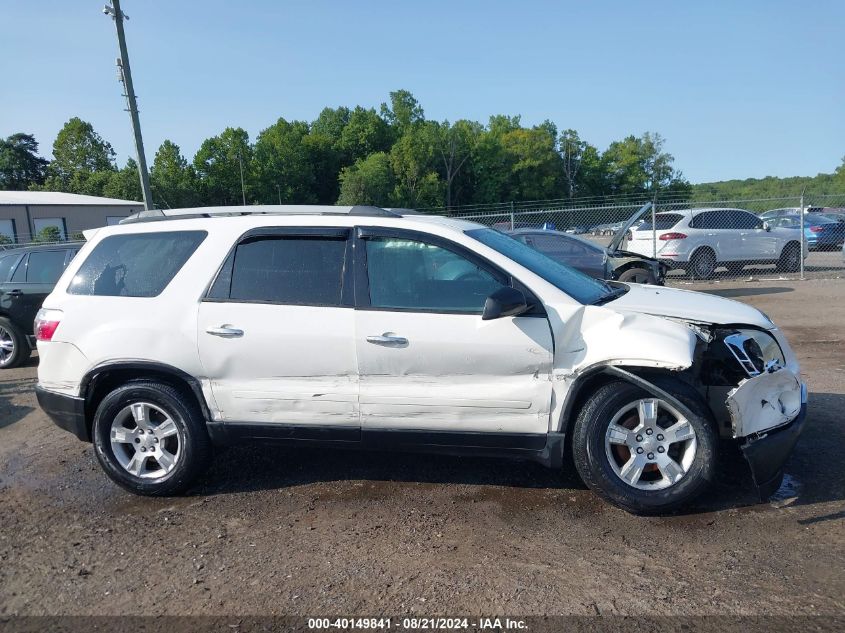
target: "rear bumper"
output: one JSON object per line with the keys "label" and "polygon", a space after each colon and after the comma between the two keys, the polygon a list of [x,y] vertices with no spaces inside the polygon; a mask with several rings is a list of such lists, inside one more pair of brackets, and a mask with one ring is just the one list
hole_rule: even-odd
{"label": "rear bumper", "polygon": [[762,500],[767,499],[780,487],[784,473],[783,467],[792,452],[805,425],[807,406],[807,394],[806,385],[802,385],[802,400],[799,414],[787,425],[768,433],[761,437],[747,441],[741,448],[751,470],[753,479]]}
{"label": "rear bumper", "polygon": [[84,399],[50,391],[36,385],[35,390],[39,405],[57,426],[75,435],[78,439],[89,442],[91,441],[90,431],[86,420]]}

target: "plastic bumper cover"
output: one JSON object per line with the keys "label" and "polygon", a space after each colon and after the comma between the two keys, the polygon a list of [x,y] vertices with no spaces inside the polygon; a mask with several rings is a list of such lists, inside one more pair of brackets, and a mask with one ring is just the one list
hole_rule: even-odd
{"label": "plastic bumper cover", "polygon": [[90,431],[86,421],[84,400],[81,398],[49,391],[37,385],[35,389],[39,405],[57,426],[72,433],[79,439],[85,441],[91,442]]}
{"label": "plastic bumper cover", "polygon": [[785,463],[792,452],[804,427],[807,409],[807,391],[806,384],[801,385],[801,407],[797,416],[787,425],[769,432],[762,436],[749,440],[740,447],[751,469],[752,475],[762,501],[771,496],[780,487],[784,473],[783,468]]}

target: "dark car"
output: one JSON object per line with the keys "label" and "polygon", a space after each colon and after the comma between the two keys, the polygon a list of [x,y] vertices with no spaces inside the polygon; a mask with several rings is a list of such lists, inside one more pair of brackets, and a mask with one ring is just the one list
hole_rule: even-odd
{"label": "dark car", "polygon": [[595,278],[616,280],[636,283],[663,284],[667,266],[657,260],[632,253],[604,247],[583,238],[559,231],[536,229],[518,229],[508,234],[552,259],[577,269]]}
{"label": "dark car", "polygon": [[80,249],[82,243],[56,243],[0,251],[0,369],[7,369],[21,364],[28,358],[34,346],[33,321],[43,301],[51,291],[67,265]]}
{"label": "dark car", "polygon": [[[806,213],[804,217],[804,235],[809,250],[827,250],[838,249],[845,241],[845,221],[832,214]],[[800,215],[785,215],[767,220],[771,226],[796,229],[800,231],[801,221]]]}

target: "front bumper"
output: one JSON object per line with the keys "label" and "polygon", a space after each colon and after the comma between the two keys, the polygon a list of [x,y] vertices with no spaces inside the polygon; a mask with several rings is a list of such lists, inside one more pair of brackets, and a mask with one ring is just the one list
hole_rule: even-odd
{"label": "front bumper", "polygon": [[86,420],[84,399],[47,390],[39,386],[35,386],[36,395],[39,405],[57,426],[75,435],[78,439],[89,442],[91,441],[90,429]]}
{"label": "front bumper", "polygon": [[801,405],[799,413],[789,424],[747,441],[741,448],[746,460],[749,464],[754,482],[758,490],[761,500],[765,500],[777,491],[781,484],[784,473],[783,467],[793,450],[804,427],[807,409],[807,391],[806,384],[801,384]]}

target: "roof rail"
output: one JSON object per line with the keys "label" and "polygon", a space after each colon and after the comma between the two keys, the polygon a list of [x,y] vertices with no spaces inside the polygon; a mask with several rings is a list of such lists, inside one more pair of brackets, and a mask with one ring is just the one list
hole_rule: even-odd
{"label": "roof rail", "polygon": [[380,207],[359,205],[352,206],[304,205],[255,205],[251,206],[234,206],[204,207],[162,210],[158,209],[139,212],[121,220],[120,224],[178,219],[224,217],[252,215],[340,215],[382,217],[403,217],[397,210],[385,209]]}

